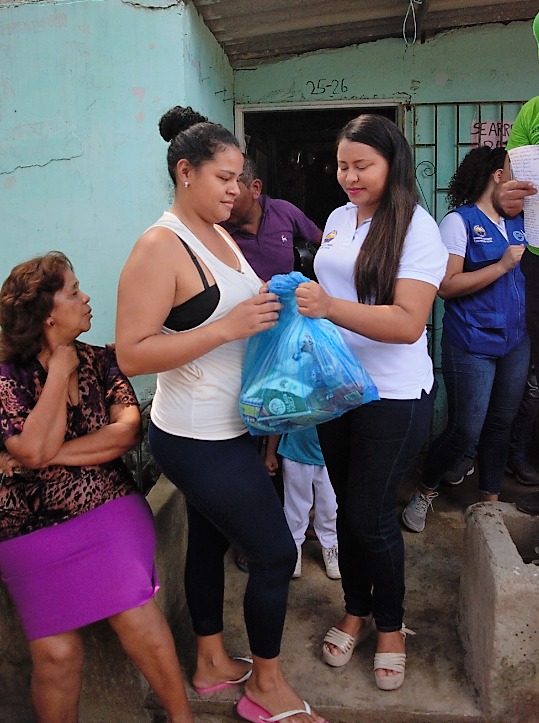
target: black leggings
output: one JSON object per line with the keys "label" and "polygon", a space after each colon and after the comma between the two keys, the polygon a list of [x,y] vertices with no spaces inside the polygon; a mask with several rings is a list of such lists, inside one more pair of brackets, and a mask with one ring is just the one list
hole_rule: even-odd
{"label": "black leggings", "polygon": [[356,616],[364,616],[373,613],[377,629],[381,632],[394,632],[400,630],[403,622],[404,578],[404,544],[401,529],[395,513],[400,487],[404,477],[428,436],[436,389],[436,385],[429,394],[423,392],[421,398],[406,400],[381,399],[353,409],[336,419],[318,426],[319,439],[331,482],[335,490],[338,504],[337,521],[337,533],[339,546],[339,567],[341,571],[346,613]]}
{"label": "black leggings", "polygon": [[166,433],[150,423],[149,438],[152,451],[161,470],[186,497],[189,527],[185,574],[186,596],[195,632],[199,637],[220,633],[223,629],[224,575],[224,555],[232,542],[245,556],[249,565],[249,577],[244,596],[244,617],[251,650],[254,655],[268,659],[278,657],[286,612],[289,583],[296,562],[297,550],[286,521],[280,500],[251,437],[247,434],[229,440],[207,441],[180,437]]}

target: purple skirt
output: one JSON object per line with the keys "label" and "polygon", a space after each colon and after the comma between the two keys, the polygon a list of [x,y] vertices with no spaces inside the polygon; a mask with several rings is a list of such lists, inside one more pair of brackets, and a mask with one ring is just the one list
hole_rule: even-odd
{"label": "purple skirt", "polygon": [[144,604],[153,597],[159,587],[154,561],[156,537],[152,513],[144,497],[137,493],[115,499],[65,522],[0,543],[0,575],[12,598],[21,619],[28,640],[34,640],[72,630]]}

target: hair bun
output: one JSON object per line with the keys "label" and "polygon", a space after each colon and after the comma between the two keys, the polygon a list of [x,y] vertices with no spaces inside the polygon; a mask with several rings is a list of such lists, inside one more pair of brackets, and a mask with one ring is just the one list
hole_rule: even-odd
{"label": "hair bun", "polygon": [[159,121],[159,128],[160,134],[165,141],[168,142],[181,132],[198,123],[206,122],[208,119],[190,107],[175,106],[164,114]]}

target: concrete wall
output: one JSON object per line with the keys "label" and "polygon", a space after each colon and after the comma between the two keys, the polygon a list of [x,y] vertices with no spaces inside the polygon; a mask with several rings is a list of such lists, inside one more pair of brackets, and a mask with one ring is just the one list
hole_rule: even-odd
{"label": "concrete wall", "polygon": [[465,666],[470,680],[477,692],[480,704],[489,721],[519,723],[536,721],[539,708],[539,568],[530,561],[536,557],[534,549],[539,539],[539,518],[519,512],[511,503],[484,503],[470,506],[466,513],[465,551],[460,585],[459,608],[459,630],[465,650]]}
{"label": "concrete wall", "polygon": [[[144,0],[140,2],[82,0],[57,2],[0,3],[0,216],[2,220],[0,270],[2,281],[17,262],[52,249],[61,249],[72,259],[83,289],[91,295],[94,312],[93,328],[83,339],[99,345],[113,340],[117,279],[134,240],[169,206],[172,188],[166,168],[167,145],[160,138],[157,126],[160,115],[175,104],[188,104],[231,129],[233,125],[233,73],[226,57],[191,5],[169,0]],[[152,385],[152,379],[137,379],[138,391],[144,399]]]}
{"label": "concrete wall", "polygon": [[322,101],[401,99],[414,103],[516,100],[525,100],[539,93],[539,66],[536,44],[531,31],[531,22],[515,22],[506,26],[497,24],[453,31],[436,37],[428,42],[407,47],[402,39],[388,39],[338,50],[323,51],[276,63],[235,71],[235,98],[237,103],[284,103]]}

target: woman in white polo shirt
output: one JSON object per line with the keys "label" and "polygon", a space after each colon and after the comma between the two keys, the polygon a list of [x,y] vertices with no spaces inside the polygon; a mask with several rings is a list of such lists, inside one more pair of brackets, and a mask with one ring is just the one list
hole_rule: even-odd
{"label": "woman in white polo shirt", "polygon": [[323,644],[323,660],[336,668],[348,662],[355,647],[376,627],[378,636],[374,667],[376,684],[381,690],[395,690],[403,684],[405,664],[405,630],[403,622],[404,578],[404,544],[395,512],[400,485],[411,463],[428,436],[435,394],[435,381],[427,346],[426,325],[448,258],[435,220],[418,205],[411,149],[396,124],[381,116],[364,114],[346,124],[337,138],[337,178],[350,202],[331,213],[326,224],[322,243],[314,265],[319,282],[302,283],[296,291],[299,311],[308,317],[327,318],[334,322],[377,384],[381,399],[362,406],[318,428],[322,450],[338,502],[337,524],[345,613],[339,623],[328,631]]}

